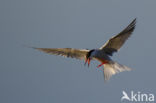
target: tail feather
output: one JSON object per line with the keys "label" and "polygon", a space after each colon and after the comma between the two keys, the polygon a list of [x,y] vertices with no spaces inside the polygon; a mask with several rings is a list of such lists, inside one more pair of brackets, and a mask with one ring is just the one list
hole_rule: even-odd
{"label": "tail feather", "polygon": [[117,73],[124,71],[130,71],[131,69],[127,67],[116,62],[110,61],[112,62],[110,62],[106,64],[104,64],[104,78],[105,80],[109,80],[111,76]]}

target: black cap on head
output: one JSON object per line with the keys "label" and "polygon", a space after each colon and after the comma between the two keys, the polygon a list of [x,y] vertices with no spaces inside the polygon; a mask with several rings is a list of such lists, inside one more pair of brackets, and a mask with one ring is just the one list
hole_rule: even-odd
{"label": "black cap on head", "polygon": [[91,54],[95,49],[93,49],[89,51],[86,56],[87,60],[89,58]]}

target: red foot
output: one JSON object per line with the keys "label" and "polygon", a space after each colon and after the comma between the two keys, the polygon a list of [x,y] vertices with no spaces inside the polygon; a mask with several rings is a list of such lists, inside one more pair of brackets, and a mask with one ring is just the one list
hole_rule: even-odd
{"label": "red foot", "polygon": [[101,64],[96,67],[98,68],[100,67],[105,63],[101,63]]}
{"label": "red foot", "polygon": [[109,62],[107,61],[102,62],[99,66],[98,64],[97,68],[98,68],[107,63]]}

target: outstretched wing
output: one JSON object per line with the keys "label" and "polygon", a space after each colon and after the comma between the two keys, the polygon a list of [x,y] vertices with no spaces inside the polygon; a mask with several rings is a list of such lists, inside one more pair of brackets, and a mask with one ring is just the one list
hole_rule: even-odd
{"label": "outstretched wing", "polygon": [[109,55],[113,56],[112,55],[113,53],[118,51],[125,42],[130,36],[134,30],[135,29],[136,19],[136,17],[124,30],[117,35],[113,37],[104,44],[100,49],[102,50]]}
{"label": "outstretched wing", "polygon": [[61,55],[61,56],[74,58],[82,60],[85,59],[86,55],[89,51],[89,50],[84,49],[80,49],[66,48],[34,48],[33,46],[33,48],[41,51],[49,54],[57,55]]}

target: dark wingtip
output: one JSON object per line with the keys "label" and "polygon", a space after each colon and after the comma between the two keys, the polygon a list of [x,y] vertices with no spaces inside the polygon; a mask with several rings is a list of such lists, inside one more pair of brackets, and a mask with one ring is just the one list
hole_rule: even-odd
{"label": "dark wingtip", "polygon": [[137,16],[134,20],[135,22],[137,20]]}
{"label": "dark wingtip", "polygon": [[135,25],[137,21],[137,16],[134,20],[133,18],[132,24],[134,24]]}

